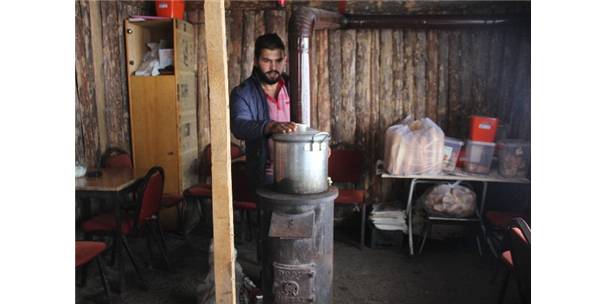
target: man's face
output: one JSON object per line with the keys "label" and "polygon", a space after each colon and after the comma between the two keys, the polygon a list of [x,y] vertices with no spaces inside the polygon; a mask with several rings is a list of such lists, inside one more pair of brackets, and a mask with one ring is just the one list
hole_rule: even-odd
{"label": "man's face", "polygon": [[274,84],[280,79],[281,75],[284,71],[286,60],[283,50],[279,49],[272,50],[270,49],[262,49],[259,57],[255,63],[262,75],[262,81],[270,84]]}

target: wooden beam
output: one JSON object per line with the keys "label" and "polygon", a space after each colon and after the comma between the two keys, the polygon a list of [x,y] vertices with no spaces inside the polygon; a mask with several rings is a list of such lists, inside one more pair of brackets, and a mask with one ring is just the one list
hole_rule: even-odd
{"label": "wooden beam", "polygon": [[449,78],[448,71],[449,49],[449,43],[448,32],[439,32],[439,67],[438,71],[439,75],[438,86],[438,94],[437,117],[437,122],[443,131],[447,130],[448,122],[447,118],[448,112],[448,92],[449,84],[448,82]]}
{"label": "wooden beam", "polygon": [[329,71],[328,56],[329,52],[328,31],[326,30],[316,31],[316,35],[319,39],[317,44],[318,54],[316,62],[318,63],[318,126],[319,130],[331,133],[331,119],[330,121],[331,113],[330,95],[329,82]]}
{"label": "wooden beam", "polygon": [[405,83],[404,90],[405,88],[404,101],[404,117],[414,113],[414,107],[413,107],[416,102],[415,80],[414,67],[414,50],[416,42],[416,36],[414,30],[406,29],[404,35],[405,42],[404,47]]}
{"label": "wooden beam", "polygon": [[371,103],[370,101],[371,89],[370,85],[371,81],[371,67],[370,63],[371,51],[371,30],[358,30],[356,33],[357,48],[356,46],[356,72],[355,97],[354,101],[355,103],[356,125],[355,136],[356,144],[360,147],[368,147],[370,142],[371,135],[369,131],[371,130],[370,123],[370,111]]}
{"label": "wooden beam", "polygon": [[[229,86],[230,90],[239,84],[242,78],[241,75],[242,40],[243,34],[243,14],[242,10],[236,9],[232,9],[230,16],[230,40],[229,69]],[[245,79],[251,75],[246,75]]]}
{"label": "wooden beam", "polygon": [[464,133],[459,130],[459,126],[460,118],[463,114],[461,106],[461,63],[462,59],[461,36],[461,31],[455,31],[449,34],[449,42],[448,75],[449,79],[448,98],[448,124],[447,133],[450,136],[463,138]]}
{"label": "wooden beam", "polygon": [[438,92],[439,58],[438,31],[434,30],[429,30],[427,33],[427,64],[426,68],[427,78],[426,87],[427,91],[426,108],[426,116],[433,120],[434,122],[439,123],[437,118],[438,104]]}
{"label": "wooden beam", "polygon": [[416,40],[414,52],[414,66],[416,97],[413,101],[414,107],[415,119],[420,119],[426,116],[426,79],[427,47],[426,30],[416,30]]}
{"label": "wooden beam", "polygon": [[341,34],[341,39],[342,61],[341,68],[342,66],[341,99],[339,118],[339,123],[343,124],[347,128],[342,128],[340,134],[340,141],[350,144],[354,144],[355,142],[356,119],[355,102],[356,57],[356,30],[344,30]]}
{"label": "wooden beam", "polygon": [[331,131],[332,143],[340,143],[341,139],[340,132],[342,129],[338,127],[340,119],[341,95],[342,76],[341,57],[341,30],[329,30],[329,58],[328,62],[329,66],[329,89],[331,109]]}
{"label": "wooden beam", "polygon": [[86,1],[79,1],[75,3],[76,5],[76,36],[76,48],[75,52],[76,56],[76,87],[79,105],[84,153],[85,166],[92,167],[98,166],[98,161],[100,154],[96,99],[96,94],[94,84],[94,72],[92,66],[91,37],[89,9],[90,2]]}
{"label": "wooden beam", "polygon": [[382,29],[379,31],[380,35],[380,47],[379,51],[380,73],[378,77],[380,85],[379,88],[379,104],[380,108],[379,113],[379,146],[384,146],[384,131],[394,122],[393,81],[393,30],[389,29]]}
{"label": "wooden beam", "polygon": [[228,80],[225,11],[224,0],[207,0],[204,4],[206,42],[208,65],[208,75],[210,99],[211,139],[212,185],[214,261],[215,291],[216,303],[236,303],[234,246],[233,245],[233,225],[230,144],[230,129],[228,99]]}
{"label": "wooden beam", "polygon": [[394,123],[403,119],[404,113],[404,92],[405,94],[404,85],[405,81],[404,76],[404,69],[405,65],[404,54],[404,31],[400,29],[393,31],[393,65],[392,69],[393,77],[393,113]]}
{"label": "wooden beam", "polygon": [[128,118],[130,114],[126,105],[128,98],[126,83],[127,81],[124,58],[125,47],[123,41],[125,37],[120,33],[123,33],[123,19],[120,18],[121,12],[126,9],[121,2],[107,1],[100,1],[100,14],[102,25],[102,38],[103,46],[100,51],[101,51],[103,62],[103,74],[108,76],[103,78],[104,84],[104,98],[105,102],[104,109],[99,109],[105,111],[105,120],[104,127],[107,131],[107,146],[116,146],[128,149],[129,144],[128,137]]}
{"label": "wooden beam", "polygon": [[93,56],[93,65],[95,89],[96,95],[97,117],[99,125],[99,140],[101,151],[104,151],[107,147],[107,135],[105,121],[105,96],[104,92],[105,88],[103,79],[105,79],[103,71],[103,57],[102,52],[103,46],[101,29],[102,31],[102,26],[100,10],[100,1],[90,1],[90,8],[91,32],[91,44]]}
{"label": "wooden beam", "polygon": [[[243,26],[242,42],[241,69],[241,81],[243,81],[250,77],[253,69],[254,59],[254,46],[256,37],[254,37],[255,31],[255,16],[253,12],[244,13]],[[237,87],[238,83],[235,84]]]}

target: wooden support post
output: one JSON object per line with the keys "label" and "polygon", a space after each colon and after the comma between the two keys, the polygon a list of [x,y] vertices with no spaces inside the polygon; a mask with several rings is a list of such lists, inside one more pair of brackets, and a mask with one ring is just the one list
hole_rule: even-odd
{"label": "wooden support post", "polygon": [[230,147],[230,131],[228,97],[228,84],[226,40],[225,9],[223,0],[207,0],[204,4],[207,56],[208,60],[208,73],[210,100],[212,175],[212,185],[214,261],[215,289],[216,303],[236,303],[233,235],[232,197]]}

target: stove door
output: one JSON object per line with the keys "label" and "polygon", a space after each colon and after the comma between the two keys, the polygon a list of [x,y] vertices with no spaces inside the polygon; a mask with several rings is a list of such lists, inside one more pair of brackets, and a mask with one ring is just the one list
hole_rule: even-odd
{"label": "stove door", "polygon": [[314,294],[314,290],[315,264],[308,264],[290,265],[273,262],[274,274],[273,289],[274,303],[278,304],[303,303],[313,303],[315,299]]}

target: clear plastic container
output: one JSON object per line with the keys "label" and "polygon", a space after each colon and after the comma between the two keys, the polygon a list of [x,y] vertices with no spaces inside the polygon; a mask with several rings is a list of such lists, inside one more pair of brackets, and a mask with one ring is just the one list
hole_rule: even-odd
{"label": "clear plastic container", "polygon": [[457,161],[462,147],[464,143],[463,141],[454,138],[448,137],[444,137],[444,158],[442,168],[442,172],[452,172],[455,170]]}
{"label": "clear plastic container", "polygon": [[494,143],[473,141],[471,140],[467,140],[466,147],[466,155],[464,165],[464,170],[471,173],[484,174],[488,174],[490,171],[494,152],[496,144]]}
{"label": "clear plastic container", "polygon": [[504,177],[526,177],[528,171],[530,156],[530,145],[527,141],[511,139],[509,140],[503,140],[498,142],[498,163],[499,173]]}

